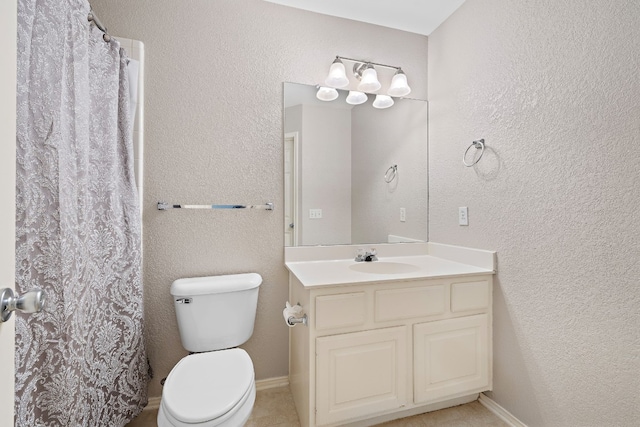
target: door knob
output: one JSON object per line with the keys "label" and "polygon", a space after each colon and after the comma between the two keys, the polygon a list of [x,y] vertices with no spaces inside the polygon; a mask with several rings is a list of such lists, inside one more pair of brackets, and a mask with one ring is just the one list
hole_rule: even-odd
{"label": "door knob", "polygon": [[13,311],[20,310],[26,313],[33,313],[42,311],[46,300],[46,295],[43,290],[36,288],[26,293],[21,296],[14,294],[11,288],[5,288],[0,291],[0,304],[1,308],[0,317],[0,322],[5,322],[10,318]]}

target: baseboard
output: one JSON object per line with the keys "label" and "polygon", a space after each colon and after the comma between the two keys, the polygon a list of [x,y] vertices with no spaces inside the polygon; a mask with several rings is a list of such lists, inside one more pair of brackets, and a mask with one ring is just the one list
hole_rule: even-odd
{"label": "baseboard", "polygon": [[144,411],[148,411],[155,410],[159,409],[160,405],[161,397],[151,397],[148,399],[148,403],[143,410]]}
{"label": "baseboard", "polygon": [[493,400],[485,395],[484,393],[480,393],[478,401],[490,411],[512,427],[527,427],[527,426],[504,408],[498,404]]}
{"label": "baseboard", "polygon": [[259,391],[272,388],[288,386],[289,384],[288,376],[281,376],[283,377],[278,377],[260,380],[256,380],[256,391]]}
{"label": "baseboard", "polygon": [[[264,390],[279,387],[289,386],[288,376],[284,376],[282,377],[278,377],[260,380],[256,380],[256,391]],[[159,409],[160,405],[161,397],[150,397],[146,406],[142,411],[153,411]]]}

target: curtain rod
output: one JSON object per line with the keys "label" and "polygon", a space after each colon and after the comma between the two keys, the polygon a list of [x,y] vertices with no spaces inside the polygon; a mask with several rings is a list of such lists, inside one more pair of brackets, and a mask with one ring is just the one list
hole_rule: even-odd
{"label": "curtain rod", "polygon": [[105,42],[109,42],[111,40],[111,36],[107,33],[107,29],[101,22],[95,13],[91,8],[90,11],[88,15],[88,21],[93,22],[96,26],[99,29],[104,33],[103,38]]}

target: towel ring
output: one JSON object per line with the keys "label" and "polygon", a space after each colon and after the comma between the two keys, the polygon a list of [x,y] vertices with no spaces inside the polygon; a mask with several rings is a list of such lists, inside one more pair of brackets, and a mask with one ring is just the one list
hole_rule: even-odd
{"label": "towel ring", "polygon": [[[469,167],[471,167],[478,163],[481,158],[482,158],[485,148],[485,146],[484,139],[480,139],[472,142],[471,144],[466,150],[463,156],[463,162],[464,166]],[[480,155],[471,163],[467,163],[466,158],[469,151],[473,146],[477,149],[481,149]]]}
{"label": "towel ring", "polygon": [[397,165],[393,165],[389,167],[385,173],[384,178],[386,183],[390,183],[396,178],[397,172]]}

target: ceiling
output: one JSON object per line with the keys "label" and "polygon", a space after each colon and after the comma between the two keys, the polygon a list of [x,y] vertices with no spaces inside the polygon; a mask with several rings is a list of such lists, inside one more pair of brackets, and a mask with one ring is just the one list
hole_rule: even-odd
{"label": "ceiling", "polygon": [[463,4],[465,0],[265,0],[270,2],[328,15],[379,25],[419,34],[428,35],[433,31],[456,10]]}

